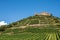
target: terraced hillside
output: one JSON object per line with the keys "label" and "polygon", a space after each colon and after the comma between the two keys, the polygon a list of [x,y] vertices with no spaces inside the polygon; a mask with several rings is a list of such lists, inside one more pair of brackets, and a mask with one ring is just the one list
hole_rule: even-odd
{"label": "terraced hillside", "polygon": [[20,29],[8,29],[1,34],[0,36],[0,40],[60,40],[60,32],[55,29],[48,29],[50,28],[46,29],[48,28],[42,28],[44,29],[30,27],[28,28],[22,29],[18,28]]}
{"label": "terraced hillside", "polygon": [[31,16],[27,18],[25,18],[16,22],[14,22],[7,26],[11,27],[15,27],[26,26],[41,26],[54,25],[60,25],[60,18],[56,17],[52,15],[48,16],[46,15],[33,15],[35,16]]}
{"label": "terraced hillside", "polygon": [[[43,14],[35,14],[34,16],[31,16],[27,18],[25,18],[16,22],[14,22],[8,25],[2,26],[0,27],[0,40],[60,40],[60,18],[54,16],[46,13],[43,13]],[[44,14],[44,15],[43,15]]]}

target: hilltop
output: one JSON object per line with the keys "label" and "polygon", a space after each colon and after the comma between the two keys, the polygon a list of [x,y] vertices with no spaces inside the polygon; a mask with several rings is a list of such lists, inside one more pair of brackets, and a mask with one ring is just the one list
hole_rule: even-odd
{"label": "hilltop", "polygon": [[60,18],[56,17],[51,14],[46,12],[41,12],[43,13],[39,13],[32,15],[34,16],[30,16],[21,20],[19,20],[15,22],[10,23],[9,25],[5,25],[0,27],[0,37],[1,39],[0,40],[60,40]]}
{"label": "hilltop", "polygon": [[[52,26],[58,26],[59,28],[60,24],[60,18],[54,16],[50,13],[46,12],[40,12],[42,13],[37,13],[32,16],[26,17],[28,18],[24,18],[21,20],[19,20],[15,22],[13,22],[8,25],[2,26],[0,29],[1,31],[3,28],[3,32],[6,28],[14,29],[19,28],[25,28],[30,27],[41,28],[46,27],[50,26],[48,27]],[[54,27],[55,28],[57,27]],[[53,28],[53,27],[52,27],[52,28]]]}
{"label": "hilltop", "polygon": [[16,22],[14,22],[8,25],[10,27],[19,27],[24,28],[28,26],[45,26],[56,25],[60,25],[60,18],[56,17],[51,14],[46,12],[43,12],[39,14],[38,13],[33,16],[28,17],[23,19]]}

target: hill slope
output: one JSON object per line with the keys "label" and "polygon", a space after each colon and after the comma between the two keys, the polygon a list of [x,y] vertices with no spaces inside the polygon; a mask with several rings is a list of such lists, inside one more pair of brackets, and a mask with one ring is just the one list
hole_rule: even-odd
{"label": "hill slope", "polygon": [[33,16],[31,16],[27,18],[25,18],[16,22],[14,22],[8,25],[2,26],[0,29],[0,40],[60,40],[60,18],[54,16],[47,13],[44,13],[40,14],[36,14]]}
{"label": "hill slope", "polygon": [[35,16],[31,16],[27,18],[25,18],[16,22],[14,22],[7,26],[13,27],[17,27],[24,26],[40,26],[53,25],[60,25],[60,18],[50,15],[51,16],[45,15],[33,15]]}

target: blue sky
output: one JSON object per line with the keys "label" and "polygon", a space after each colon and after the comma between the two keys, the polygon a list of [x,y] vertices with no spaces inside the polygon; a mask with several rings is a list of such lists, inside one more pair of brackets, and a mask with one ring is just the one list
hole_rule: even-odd
{"label": "blue sky", "polygon": [[8,23],[14,22],[22,19],[30,16],[34,15],[34,13],[41,12],[47,12],[51,13],[55,16],[60,17],[60,0],[0,0],[0,21],[6,21]]}

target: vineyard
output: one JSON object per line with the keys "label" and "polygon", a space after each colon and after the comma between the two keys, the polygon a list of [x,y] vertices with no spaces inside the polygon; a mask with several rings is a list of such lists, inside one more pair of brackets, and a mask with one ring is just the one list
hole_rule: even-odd
{"label": "vineyard", "polygon": [[3,32],[0,36],[0,40],[60,40],[60,32],[57,31],[59,30],[53,29],[47,29],[43,28],[45,29],[33,28],[28,28],[24,29],[14,29],[10,30],[12,29],[9,30],[9,29]]}
{"label": "vineyard", "polygon": [[58,33],[47,33],[43,32],[45,33],[23,33],[11,35],[5,35],[7,34],[1,35],[0,36],[0,40],[60,40],[60,34]]}

